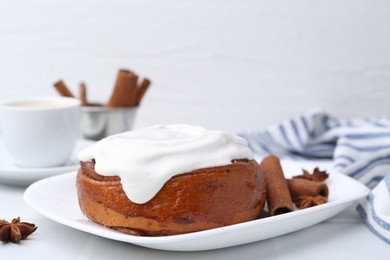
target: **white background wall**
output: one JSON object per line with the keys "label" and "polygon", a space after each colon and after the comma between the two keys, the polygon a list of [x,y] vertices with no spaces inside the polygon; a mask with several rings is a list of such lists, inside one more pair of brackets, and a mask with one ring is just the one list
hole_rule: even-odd
{"label": "white background wall", "polygon": [[0,100],[21,96],[42,95],[56,95],[51,83],[62,77],[75,92],[78,84],[82,79],[88,83],[90,99],[107,100],[110,95],[118,67],[129,68],[152,79],[153,84],[146,96],[138,115],[136,126],[140,127],[158,123],[188,123],[233,130],[262,127],[307,110],[314,106],[321,106],[334,115],[344,117],[390,114],[390,1],[382,0],[203,0],[111,0],[82,1],[48,0],[0,0]]}

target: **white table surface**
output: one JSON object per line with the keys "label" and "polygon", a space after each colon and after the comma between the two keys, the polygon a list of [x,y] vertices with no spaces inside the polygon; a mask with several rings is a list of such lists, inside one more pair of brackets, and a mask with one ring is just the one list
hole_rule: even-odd
{"label": "white table surface", "polygon": [[163,251],[145,248],[126,243],[114,241],[92,235],[64,226],[46,218],[29,207],[23,200],[23,195],[25,188],[0,184],[0,219],[4,218],[9,220],[20,215],[22,221],[33,222],[38,226],[38,230],[29,237],[18,244],[9,243],[0,245],[0,259],[12,258],[17,259],[137,259],[197,259],[201,258],[212,259],[369,259],[375,255],[375,259],[388,259],[390,255],[390,246],[372,234],[362,222],[353,206],[336,216],[326,221],[306,229],[271,239],[234,247],[209,251],[191,252],[181,252]]}

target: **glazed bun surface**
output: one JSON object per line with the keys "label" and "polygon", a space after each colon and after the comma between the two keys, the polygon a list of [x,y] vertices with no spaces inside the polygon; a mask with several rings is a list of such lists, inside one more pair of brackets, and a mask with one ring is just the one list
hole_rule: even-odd
{"label": "glazed bun surface", "polygon": [[183,174],[177,175],[168,180],[159,192],[150,200],[145,203],[138,204],[131,201],[123,190],[120,177],[116,176],[103,176],[95,172],[95,162],[81,162],[81,166],[78,172],[76,183],[80,208],[86,216],[95,222],[122,232],[137,235],[155,236],[180,234],[210,229],[239,223],[255,219],[261,212],[264,206],[266,198],[265,186],[260,168],[257,162],[253,160],[235,160],[229,165],[199,169]]}

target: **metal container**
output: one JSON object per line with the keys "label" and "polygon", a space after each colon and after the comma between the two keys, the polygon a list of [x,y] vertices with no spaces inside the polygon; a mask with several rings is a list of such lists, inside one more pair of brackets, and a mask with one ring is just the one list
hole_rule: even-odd
{"label": "metal container", "polygon": [[131,130],[133,125],[138,107],[120,108],[109,108],[101,106],[85,106],[81,108],[80,123],[81,134],[83,138],[94,140],[99,140],[110,135],[111,135]]}

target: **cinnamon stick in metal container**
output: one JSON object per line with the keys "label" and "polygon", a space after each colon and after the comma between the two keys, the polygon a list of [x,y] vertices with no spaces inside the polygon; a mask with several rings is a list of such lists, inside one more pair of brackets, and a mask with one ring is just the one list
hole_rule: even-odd
{"label": "cinnamon stick in metal container", "polygon": [[149,87],[151,83],[150,79],[144,78],[140,86],[137,91],[136,100],[136,105],[139,105],[144,95]]}
{"label": "cinnamon stick in metal container", "polygon": [[269,212],[271,216],[290,212],[294,211],[293,201],[292,200],[287,182],[284,176],[282,168],[279,159],[275,156],[271,155],[263,159],[260,165],[264,178],[266,188],[267,192],[267,201]]}
{"label": "cinnamon stick in metal container", "polygon": [[132,106],[135,102],[137,88],[137,84],[138,76],[131,72],[127,70],[121,69],[118,73],[116,81],[112,95],[110,99],[106,105],[108,107],[128,107]]}
{"label": "cinnamon stick in metal container", "polygon": [[308,180],[299,178],[294,178],[292,179],[288,179],[287,181],[293,201],[296,201],[299,196],[310,196],[314,197],[319,195],[327,198],[329,193],[328,187],[325,183]]}
{"label": "cinnamon stick in metal container", "polygon": [[126,93],[128,100],[128,106],[135,106],[137,101],[137,96],[138,88],[137,84],[138,80],[138,76],[137,75],[133,73],[128,75],[128,92]]}
{"label": "cinnamon stick in metal container", "polygon": [[86,106],[88,105],[87,96],[86,84],[83,82],[81,82],[79,86],[79,92],[81,103],[82,106]]}
{"label": "cinnamon stick in metal container", "polygon": [[54,86],[55,88],[60,95],[64,97],[74,97],[74,96],[66,85],[62,80],[60,80],[56,82],[55,81]]}

